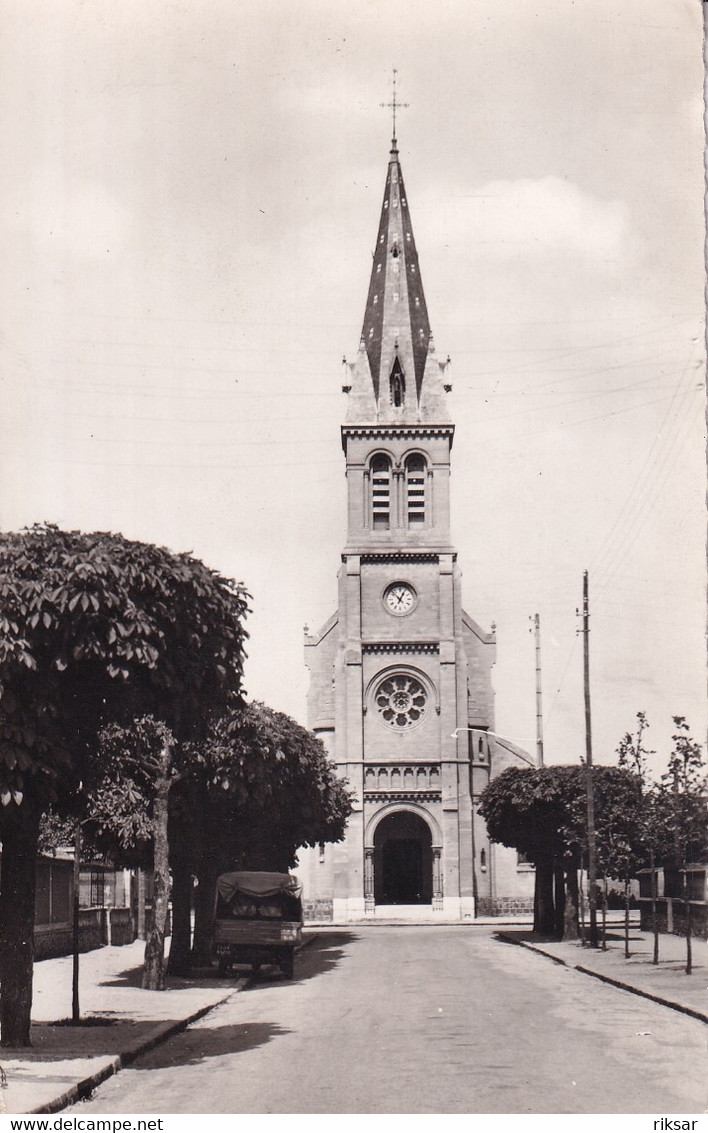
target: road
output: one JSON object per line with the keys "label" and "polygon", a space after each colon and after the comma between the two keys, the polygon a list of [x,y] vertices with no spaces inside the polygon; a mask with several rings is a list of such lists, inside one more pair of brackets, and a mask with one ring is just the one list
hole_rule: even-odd
{"label": "road", "polygon": [[88,1100],[65,1112],[141,1113],[443,1113],[700,1113],[706,1109],[706,1025],[494,938],[493,930],[480,927],[371,927],[322,932],[298,959],[293,983],[266,976],[194,1025],[107,1082]]}

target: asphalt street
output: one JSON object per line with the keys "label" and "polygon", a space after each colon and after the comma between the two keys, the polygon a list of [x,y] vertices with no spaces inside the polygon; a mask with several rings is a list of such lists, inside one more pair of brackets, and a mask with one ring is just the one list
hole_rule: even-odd
{"label": "asphalt street", "polygon": [[251,987],[98,1088],[92,1098],[64,1112],[289,1114],[326,1113],[702,1113],[708,1099],[707,1027],[700,1022],[495,939],[493,929],[478,927],[368,927],[324,932],[298,958],[292,983],[264,973]]}

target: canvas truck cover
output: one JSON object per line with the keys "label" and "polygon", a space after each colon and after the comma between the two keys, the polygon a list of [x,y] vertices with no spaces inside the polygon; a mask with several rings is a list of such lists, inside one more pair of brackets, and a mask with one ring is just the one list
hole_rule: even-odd
{"label": "canvas truck cover", "polygon": [[281,895],[296,898],[301,896],[302,888],[296,876],[285,873],[238,871],[222,874],[217,880],[217,893],[226,903],[230,903],[237,893],[253,898],[271,897]]}

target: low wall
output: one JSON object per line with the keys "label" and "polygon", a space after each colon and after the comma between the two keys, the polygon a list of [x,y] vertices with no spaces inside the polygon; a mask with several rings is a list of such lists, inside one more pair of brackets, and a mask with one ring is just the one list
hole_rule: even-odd
{"label": "low wall", "polygon": [[[682,898],[660,897],[656,900],[658,928],[660,932],[683,936],[686,930],[686,914],[685,903]],[[708,903],[703,901],[691,901],[691,919],[692,935],[708,940]],[[651,899],[640,897],[640,926],[642,931],[651,931]]]}
{"label": "low wall", "polygon": [[[119,946],[131,943],[136,938],[129,908],[92,908],[79,910],[79,952],[86,952],[94,950],[108,944]],[[36,960],[40,960],[69,955],[73,952],[73,931],[71,922],[58,922],[51,924],[43,924],[35,925],[34,936],[34,955]]]}
{"label": "low wall", "polygon": [[494,898],[484,897],[478,897],[476,903],[476,915],[484,916],[500,917],[506,915],[533,915],[533,897],[528,898],[518,897],[498,897]]}
{"label": "low wall", "polygon": [[110,944],[114,946],[120,946],[132,943],[135,938],[135,929],[129,908],[110,908],[104,910],[104,943]]}
{"label": "low wall", "polygon": [[333,921],[333,900],[330,898],[303,900],[303,918],[305,922],[320,921]]}
{"label": "low wall", "polygon": [[[59,922],[51,924],[36,925],[34,933],[34,954],[37,961],[71,954],[73,949],[73,934],[71,922]],[[103,945],[102,909],[81,909],[79,916],[79,952],[86,952],[99,948]]]}

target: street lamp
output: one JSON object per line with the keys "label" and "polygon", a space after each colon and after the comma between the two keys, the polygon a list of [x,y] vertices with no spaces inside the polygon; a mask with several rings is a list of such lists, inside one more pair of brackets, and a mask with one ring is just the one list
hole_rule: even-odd
{"label": "street lamp", "polygon": [[535,737],[518,739],[512,739],[508,737],[489,729],[481,727],[457,727],[451,735],[451,738],[457,738],[459,732],[479,732],[486,735],[491,735],[501,739],[506,739],[508,742],[521,745],[522,744],[535,742]]}
{"label": "street lamp", "polygon": [[[476,815],[473,777],[474,765],[474,759],[470,757],[468,761],[469,773],[469,783],[471,810],[471,842],[472,864],[472,883],[475,919],[478,914],[478,890],[476,858],[475,819]],[[455,729],[450,738],[457,739],[459,732],[474,732],[480,729],[463,726]],[[490,892],[491,890],[491,872],[490,873]],[[489,866],[491,871],[491,854]]]}
{"label": "street lamp", "polygon": [[[475,908],[475,917],[477,916],[478,894],[478,889],[476,863],[476,857],[474,785],[473,781],[474,767],[474,752],[469,760],[469,782],[471,805],[471,835],[473,896]],[[490,729],[465,726],[459,726],[450,734],[452,738],[457,739],[459,733],[464,732],[472,733],[477,732],[484,735],[491,735],[503,740],[508,738]],[[489,877],[490,895],[492,891],[492,858],[490,852],[489,861]],[[529,739],[509,740],[509,742],[521,744],[535,742]]]}

